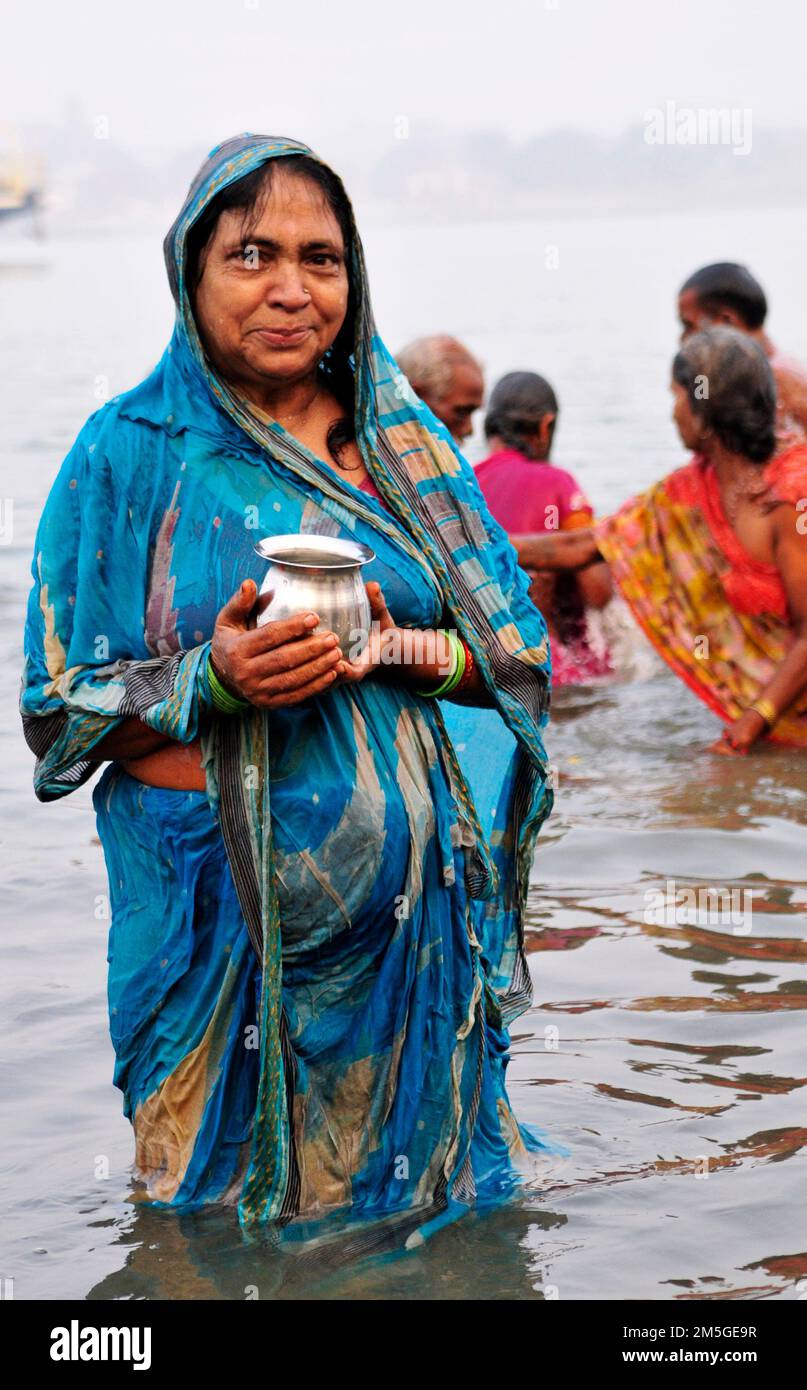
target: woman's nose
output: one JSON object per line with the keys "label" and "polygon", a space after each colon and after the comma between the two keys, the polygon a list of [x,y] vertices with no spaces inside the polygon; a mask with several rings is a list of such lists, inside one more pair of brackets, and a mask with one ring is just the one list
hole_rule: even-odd
{"label": "woman's nose", "polygon": [[310,302],[311,297],[303,282],[303,276],[299,266],[280,263],[267,286],[266,295],[268,302],[278,304],[288,309],[297,309],[306,307]]}

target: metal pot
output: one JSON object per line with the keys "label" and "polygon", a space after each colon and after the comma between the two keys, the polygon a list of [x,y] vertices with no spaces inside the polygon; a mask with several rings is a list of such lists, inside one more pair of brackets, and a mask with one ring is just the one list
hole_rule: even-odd
{"label": "metal pot", "polygon": [[319,614],[320,622],[313,632],[334,631],[346,658],[355,659],[367,643],[371,621],[371,612],[360,569],[375,558],[375,552],[363,543],[317,534],[286,534],[267,537],[255,544],[255,552],[271,563],[259,590],[254,612],[256,626],[309,610]]}

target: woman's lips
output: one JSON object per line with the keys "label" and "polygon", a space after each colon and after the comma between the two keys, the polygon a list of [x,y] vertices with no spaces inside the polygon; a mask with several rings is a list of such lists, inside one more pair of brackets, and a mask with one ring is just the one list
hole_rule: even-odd
{"label": "woman's lips", "polygon": [[307,327],[302,327],[293,330],[264,328],[253,330],[262,340],[273,346],[288,347],[298,345],[311,330]]}

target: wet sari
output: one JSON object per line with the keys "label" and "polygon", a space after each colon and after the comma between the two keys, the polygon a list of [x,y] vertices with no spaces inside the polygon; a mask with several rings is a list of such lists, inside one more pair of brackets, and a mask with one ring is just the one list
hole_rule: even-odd
{"label": "wet sari", "polygon": [[[594,514],[589,500],[572,474],[546,460],[533,460],[514,449],[499,449],[475,467],[475,473],[491,513],[509,534],[537,534],[591,526]],[[551,594],[540,601],[551,631],[553,688],[585,683],[614,674],[608,649],[590,627],[586,610],[574,574],[553,575]]]}
{"label": "wet sari", "polygon": [[[110,887],[109,1008],[116,1075],[136,1140],[135,1174],[156,1206],[189,1211],[214,1202],[235,1203],[243,1231],[268,1230],[274,1240],[373,1217],[412,1231],[513,1191],[530,1153],[567,1152],[541,1131],[516,1123],[505,1089],[510,1024],[529,1004],[532,990],[523,947],[523,904],[536,835],[552,804],[542,734],[550,699],[547,631],[505,534],[489,515],[470,468],[441,424],[412,392],[374,328],[359,235],[354,231],[351,272],[357,306],[354,354],[357,442],[375,489],[357,489],[275,423],[260,418],[217,377],[202,351],[183,280],[186,231],[219,189],[276,156],[312,152],[297,143],[249,135],[217,147],[199,173],[164,247],[178,317],[171,342],[151,376],[88,419],[53,484],[36,536],[21,699],[24,733],[37,759],[33,786],[42,802],[67,795],[99,770],[93,746],[129,716],[185,744],[200,735],[207,789],[183,791],[145,786],[111,761],[92,790]],[[395,622],[412,627],[452,626],[470,643],[494,707],[487,712],[517,746],[502,808],[507,834],[493,847],[482,827],[468,777],[487,749],[466,749],[463,769],[444,726],[440,705],[385,677],[337,687],[293,706],[223,716],[213,706],[205,669],[216,615],[244,579],[266,573],[252,546],[262,536],[292,532],[325,534],[365,542],[376,552],[362,577],[379,580]],[[484,901],[490,937],[478,939],[472,905]]]}
{"label": "wet sari", "polygon": [[[793,636],[784,588],[776,566],[759,562],[743,548],[724,513],[714,468],[699,456],[595,526],[598,546],[641,628],[673,671],[725,722],[735,721],[760,694],[787,653]],[[764,469],[765,505],[788,503],[803,510],[807,496],[807,447],[799,444],[777,455]],[[766,735],[772,742],[807,748],[807,692],[803,692]]]}

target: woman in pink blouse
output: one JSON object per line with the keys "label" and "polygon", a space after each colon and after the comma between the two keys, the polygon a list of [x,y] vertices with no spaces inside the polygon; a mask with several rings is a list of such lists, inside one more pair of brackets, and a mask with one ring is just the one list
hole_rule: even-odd
{"label": "woman in pink blouse", "polygon": [[[511,534],[540,533],[591,526],[594,510],[572,474],[548,461],[558,416],[558,401],[550,384],[537,373],[522,371],[506,374],[493,389],[485,420],[485,434],[492,453],[474,470],[492,516]],[[603,562],[574,574],[559,574],[528,569],[533,581],[529,595],[545,617],[551,635],[553,685],[582,683],[613,672],[608,649],[596,642],[587,622],[587,610],[603,608],[613,594],[609,568]]]}

